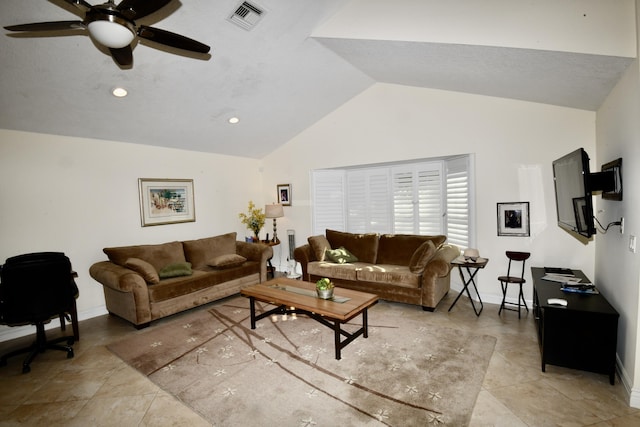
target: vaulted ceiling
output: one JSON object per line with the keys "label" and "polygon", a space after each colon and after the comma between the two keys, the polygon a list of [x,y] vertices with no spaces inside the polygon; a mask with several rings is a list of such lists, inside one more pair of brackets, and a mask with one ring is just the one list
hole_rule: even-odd
{"label": "vaulted ceiling", "polygon": [[[105,49],[81,32],[50,32],[45,38],[7,32],[0,37],[2,68],[0,76],[0,128],[151,145],[256,158],[263,157],[376,82],[390,83],[502,97],[596,111],[632,60],[630,56],[592,54],[424,41],[362,39],[314,35],[314,30],[348,4],[349,0],[264,0],[249,2],[262,8],[263,13],[245,16],[245,24],[256,24],[249,30],[229,20],[242,2],[237,0],[173,0],[169,5],[137,22],[184,35],[212,46],[210,55],[189,54],[146,41],[135,42],[133,67],[121,70]],[[23,23],[79,19],[78,10],[63,0],[1,0],[0,5],[0,25],[5,26]],[[117,98],[110,93],[114,87],[126,87],[129,96]],[[238,124],[229,124],[230,117],[239,117]]]}

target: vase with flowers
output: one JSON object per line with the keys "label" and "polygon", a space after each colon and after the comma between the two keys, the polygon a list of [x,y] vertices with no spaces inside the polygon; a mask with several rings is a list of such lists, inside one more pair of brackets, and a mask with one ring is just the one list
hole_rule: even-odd
{"label": "vase with flowers", "polygon": [[256,205],[251,201],[249,201],[247,213],[240,213],[239,217],[242,223],[246,225],[248,229],[252,230],[254,234],[253,241],[259,241],[259,234],[261,230],[265,223],[265,215],[261,209],[256,207]]}

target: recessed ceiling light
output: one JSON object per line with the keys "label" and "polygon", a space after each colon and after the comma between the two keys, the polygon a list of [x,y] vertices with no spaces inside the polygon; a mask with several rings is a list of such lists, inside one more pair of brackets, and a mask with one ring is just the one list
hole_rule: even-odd
{"label": "recessed ceiling light", "polygon": [[127,90],[121,87],[117,87],[112,90],[113,97],[114,96],[119,98],[126,97],[128,93]]}
{"label": "recessed ceiling light", "polygon": [[240,119],[237,117],[233,117],[229,118],[228,122],[231,124],[235,124],[239,123]]}

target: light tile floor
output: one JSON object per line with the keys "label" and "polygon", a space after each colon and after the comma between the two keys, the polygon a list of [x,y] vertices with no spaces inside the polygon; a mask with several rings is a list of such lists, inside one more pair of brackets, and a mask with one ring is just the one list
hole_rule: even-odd
{"label": "light tile floor", "polygon": [[[81,340],[74,344],[75,357],[68,360],[63,352],[49,351],[37,356],[28,374],[21,374],[22,356],[11,358],[8,365],[0,368],[0,426],[152,426],[209,426],[207,422],[172,396],[166,393],[111,353],[105,345],[128,335],[139,333],[129,324],[115,317],[106,315],[80,322]],[[406,306],[422,312],[426,321],[436,324],[496,336],[498,341],[472,416],[471,426],[640,426],[640,410],[629,407],[627,394],[618,378],[615,386],[609,385],[608,376],[547,365],[546,373],[541,372],[539,351],[532,312],[518,319],[516,312],[504,312],[499,317],[497,305],[486,304],[481,315],[476,318],[467,299],[461,298],[451,312],[446,311],[457,293],[452,291],[433,313],[423,312],[420,307]],[[30,337],[0,343],[0,354],[29,343]],[[177,315],[153,323],[152,328],[181,315]],[[48,335],[52,337],[59,332],[50,331]]]}

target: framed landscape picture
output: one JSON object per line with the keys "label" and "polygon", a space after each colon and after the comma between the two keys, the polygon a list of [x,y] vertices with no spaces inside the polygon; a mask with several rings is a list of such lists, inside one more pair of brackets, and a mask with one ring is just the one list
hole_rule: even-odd
{"label": "framed landscape picture", "polygon": [[187,222],[195,222],[194,196],[193,179],[157,179],[139,178],[139,189],[141,220],[142,227],[148,226]]}
{"label": "framed landscape picture", "polygon": [[511,203],[497,203],[497,220],[498,236],[517,236],[524,237],[530,235],[529,202],[515,202]]}
{"label": "framed landscape picture", "polygon": [[284,206],[291,206],[291,184],[278,184],[277,187],[277,194],[279,203],[283,205]]}

